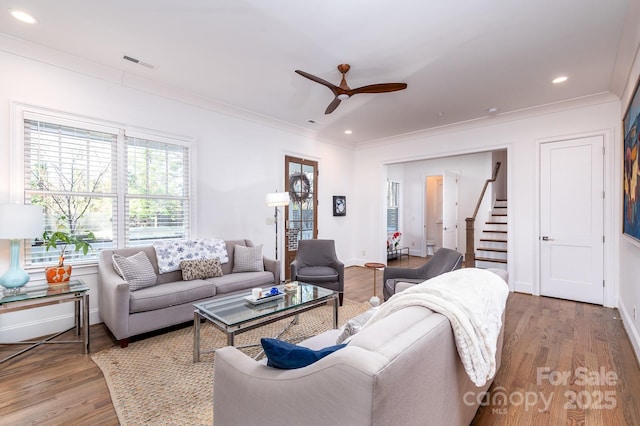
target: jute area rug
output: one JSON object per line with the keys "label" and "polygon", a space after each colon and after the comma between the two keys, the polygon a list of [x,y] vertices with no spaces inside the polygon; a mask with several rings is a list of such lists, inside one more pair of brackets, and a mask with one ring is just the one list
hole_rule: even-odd
{"label": "jute area rug", "polygon": [[[200,363],[193,363],[193,327],[186,327],[178,330],[133,342],[126,348],[115,347],[95,353],[91,357],[104,374],[115,410],[122,425],[211,425],[213,421],[213,393],[214,353],[202,355]],[[333,306],[328,305],[300,314],[298,324],[293,326],[280,338],[294,343],[332,328]],[[235,336],[235,346],[259,343],[260,337],[274,337],[291,321],[292,317]],[[201,349],[212,349],[226,346],[226,336],[207,322],[201,326]],[[346,300],[339,310],[339,325],[370,308],[367,302],[360,303]],[[246,354],[253,357],[260,352],[260,346],[242,349]]]}

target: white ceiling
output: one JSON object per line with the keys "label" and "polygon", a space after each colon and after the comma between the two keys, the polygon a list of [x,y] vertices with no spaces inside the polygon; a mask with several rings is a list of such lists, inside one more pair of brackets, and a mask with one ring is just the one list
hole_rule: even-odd
{"label": "white ceiling", "polygon": [[[89,60],[139,79],[149,79],[175,91],[200,97],[316,132],[318,138],[348,145],[489,116],[488,109],[495,106],[499,114],[606,92],[618,93],[629,69],[620,72],[619,48],[628,0],[458,0],[454,1],[382,0],[118,0],[98,1],[76,0],[11,0],[2,2],[6,9],[0,12],[0,30],[9,36]],[[335,67],[341,63],[352,64],[346,80],[352,88],[374,83],[407,82],[407,90],[382,94],[360,94],[345,101],[330,116],[323,113],[333,97],[329,89],[293,73],[298,68],[338,85],[341,76]],[[32,26],[16,21],[6,12],[7,8],[19,8],[36,16],[40,23]],[[122,60],[124,54],[155,66],[151,69]],[[551,85],[551,80],[562,73],[570,78],[565,84]],[[345,136],[344,129],[353,129],[353,134]]]}

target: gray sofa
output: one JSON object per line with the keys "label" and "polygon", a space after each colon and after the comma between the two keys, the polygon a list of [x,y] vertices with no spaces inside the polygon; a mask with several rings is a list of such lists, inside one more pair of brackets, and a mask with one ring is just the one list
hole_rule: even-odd
{"label": "gray sofa", "polygon": [[[478,409],[483,393],[491,386],[491,380],[481,387],[476,387],[467,374],[459,357],[451,325],[447,317],[424,307],[410,306],[394,312],[356,334],[347,346],[306,367],[290,370],[279,370],[254,360],[232,346],[216,350],[214,369],[214,421],[215,426],[258,424],[278,426],[284,423],[304,425],[439,425],[469,425]],[[305,341],[300,344],[316,350],[335,344],[340,330],[330,330]],[[496,372],[500,365],[504,334],[504,316],[503,312],[496,353]]]}
{"label": "gray sofa", "polygon": [[[105,324],[120,343],[121,347],[127,347],[130,337],[193,320],[193,303],[214,298],[219,295],[226,295],[237,292],[246,292],[255,287],[266,287],[280,282],[280,261],[264,258],[264,271],[232,273],[234,262],[234,245],[253,247],[251,240],[229,240],[225,241],[229,262],[222,265],[223,276],[212,278],[183,281],[181,270],[159,274],[155,249],[151,246],[136,247],[114,250],[103,250],[100,254],[98,264],[98,283],[100,316]],[[117,274],[113,266],[112,257],[114,253],[127,257],[135,254],[142,250],[151,262],[157,277],[156,285],[131,292],[128,283]]]}

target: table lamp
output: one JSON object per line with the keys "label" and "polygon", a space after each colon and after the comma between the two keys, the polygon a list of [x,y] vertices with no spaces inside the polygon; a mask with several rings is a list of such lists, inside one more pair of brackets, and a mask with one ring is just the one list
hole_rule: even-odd
{"label": "table lamp", "polygon": [[285,206],[289,205],[290,197],[288,192],[276,192],[274,193],[268,193],[266,196],[266,202],[268,207],[274,207],[275,236],[276,241],[275,248],[275,259],[278,260],[278,206]]}
{"label": "table lamp", "polygon": [[43,232],[43,211],[42,206],[18,204],[0,204],[0,239],[6,239],[10,240],[10,265],[9,269],[0,279],[0,285],[8,289],[14,290],[23,286],[28,283],[30,276],[20,267],[20,240],[37,237]]}

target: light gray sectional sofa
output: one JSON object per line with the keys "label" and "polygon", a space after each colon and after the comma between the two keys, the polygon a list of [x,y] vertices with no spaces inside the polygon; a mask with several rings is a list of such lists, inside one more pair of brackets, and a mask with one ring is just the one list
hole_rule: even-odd
{"label": "light gray sectional sofa", "polygon": [[[249,292],[251,288],[266,287],[280,282],[280,261],[263,257],[264,271],[233,273],[234,265],[234,249],[236,245],[250,247],[254,246],[250,240],[229,240],[225,242],[229,261],[221,265],[223,275],[218,277],[184,281],[181,270],[159,274],[156,252],[153,246],[146,246],[112,250],[103,250],[100,254],[98,264],[98,282],[100,316],[105,324],[120,343],[121,347],[127,347],[130,337],[193,320],[193,303],[214,298],[219,295],[226,295],[237,292]],[[130,292],[130,286],[114,269],[112,258],[114,253],[128,257],[140,252],[144,252],[149,259],[157,276],[156,284]]]}
{"label": "light gray sectional sofa", "polygon": [[[458,355],[450,323],[446,317],[421,307],[409,307],[396,312],[357,334],[346,347],[304,368],[289,370],[271,368],[247,356],[234,347],[227,346],[216,351],[214,367],[214,422],[215,426],[260,424],[266,426],[278,426],[284,423],[309,426],[318,425],[456,425],[469,425],[479,406],[479,399],[490,386],[491,381],[479,388],[474,385],[466,373]],[[300,344],[316,350],[335,344],[340,331],[331,329]],[[502,331],[498,341],[497,364],[499,368],[503,336]]]}
{"label": "light gray sectional sofa", "polygon": [[[215,426],[238,425],[280,426],[284,423],[309,426],[334,425],[366,426],[379,425],[422,425],[452,426],[469,425],[492,381],[476,386],[467,373],[459,355],[451,324],[446,316],[421,306],[407,306],[395,311],[367,327],[362,328],[345,347],[305,367],[288,370],[277,369],[267,366],[265,360],[256,361],[234,347],[228,346],[216,350],[214,368],[214,422]],[[341,330],[330,330],[304,341],[299,345],[318,350],[336,344]],[[500,367],[504,335],[504,311],[502,311],[502,325],[497,332],[495,371]]]}

